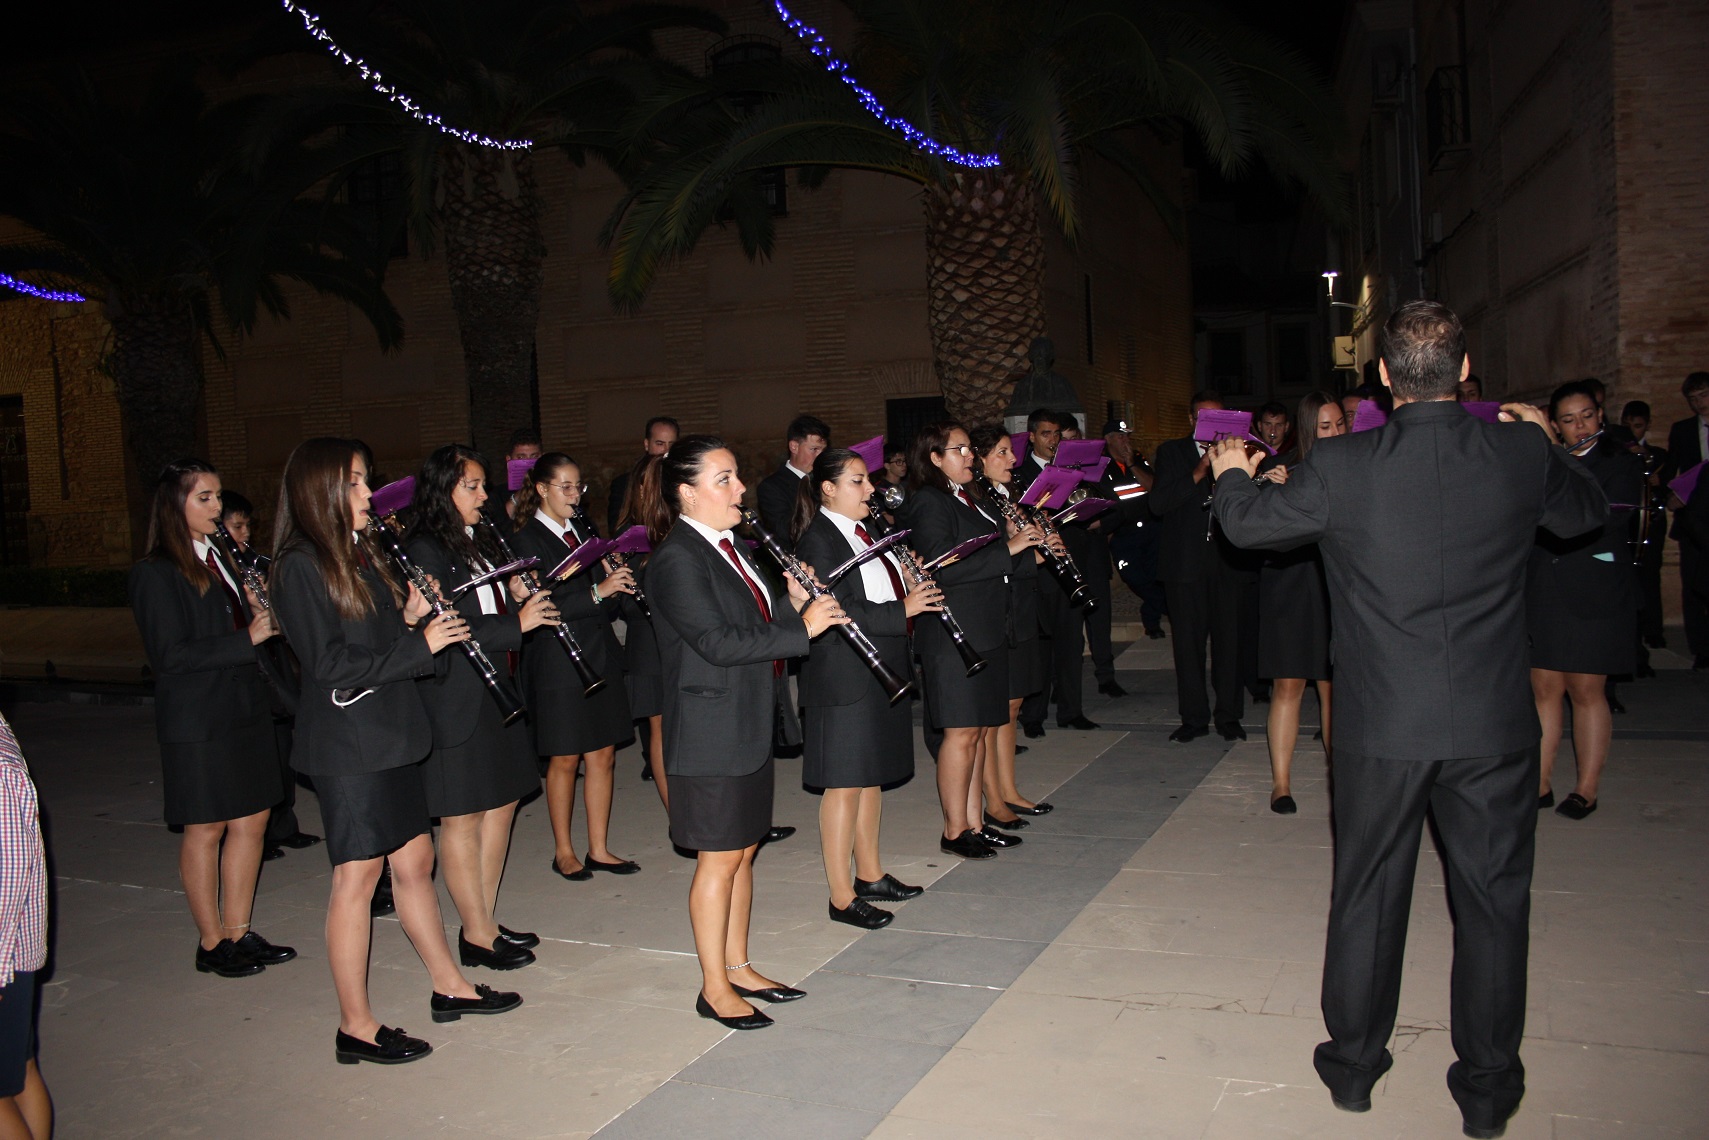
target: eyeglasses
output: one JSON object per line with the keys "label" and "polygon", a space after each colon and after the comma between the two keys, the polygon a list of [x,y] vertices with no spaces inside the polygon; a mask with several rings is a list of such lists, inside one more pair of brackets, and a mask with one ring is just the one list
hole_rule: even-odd
{"label": "eyeglasses", "polygon": [[584,482],[569,483],[550,483],[545,485],[562,493],[567,494],[573,491],[584,495],[588,489],[588,484]]}
{"label": "eyeglasses", "polygon": [[941,454],[947,455],[954,454],[966,458],[972,457],[973,453],[972,448],[968,445],[957,445],[955,446],[947,446],[936,450]]}

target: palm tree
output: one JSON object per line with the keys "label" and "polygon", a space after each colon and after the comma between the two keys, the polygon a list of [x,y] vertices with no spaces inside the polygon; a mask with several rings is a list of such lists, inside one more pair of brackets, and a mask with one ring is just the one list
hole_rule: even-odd
{"label": "palm tree", "polygon": [[[973,168],[922,152],[863,108],[846,82],[809,58],[667,83],[640,104],[628,125],[630,188],[606,227],[612,296],[621,306],[638,306],[661,267],[689,252],[709,225],[732,216],[749,256],[768,254],[773,238],[769,215],[752,207],[759,171],[799,167],[810,185],[834,167],[873,170],[922,186],[927,230],[928,316],[935,364],[950,413],[981,420],[1001,415],[1032,340],[1044,331],[1042,211],[1073,241],[1081,228],[1080,169],[1094,157],[1122,172],[1178,234],[1181,209],[1172,190],[1154,180],[1135,146],[1136,132],[1191,133],[1222,172],[1234,176],[1260,163],[1310,195],[1333,216],[1342,208],[1343,189],[1335,155],[1342,127],[1330,88],[1301,57],[1203,6],[1125,0],[845,0],[860,27],[850,69],[891,114],[964,153],[998,155],[996,166]],[[767,96],[750,112],[754,91]]]}
{"label": "palm tree", "polygon": [[[590,14],[568,0],[409,0],[407,4],[363,3],[338,12],[332,32],[341,45],[365,59],[418,105],[470,135],[503,141],[529,140],[532,148],[503,149],[450,136],[366,89],[342,100],[307,100],[303,112],[341,129],[337,152],[345,166],[334,188],[363,163],[388,161],[400,163],[407,198],[397,219],[425,250],[441,241],[464,354],[474,443],[495,450],[515,427],[533,422],[533,356],[546,251],[534,155],[555,146],[578,162],[613,149],[631,88],[650,67],[654,32],[676,26],[721,32],[723,21],[700,9],[659,4],[626,5]],[[274,49],[320,51],[298,28],[281,27]]]}
{"label": "palm tree", "polygon": [[383,265],[369,236],[340,205],[309,196],[314,165],[306,142],[275,139],[258,166],[239,159],[270,99],[261,95],[215,104],[183,78],[190,69],[172,65],[138,102],[106,102],[82,74],[67,78],[53,88],[16,94],[0,108],[0,213],[28,226],[32,239],[0,248],[0,270],[70,287],[101,305],[112,332],[103,365],[115,382],[129,464],[126,482],[134,545],[143,541],[146,497],[166,462],[200,451],[196,428],[201,399],[203,341],[222,353],[221,332],[248,333],[262,314],[288,318],[287,281],[352,302],[369,318],[383,348],[398,343],[402,322],[380,286]]}

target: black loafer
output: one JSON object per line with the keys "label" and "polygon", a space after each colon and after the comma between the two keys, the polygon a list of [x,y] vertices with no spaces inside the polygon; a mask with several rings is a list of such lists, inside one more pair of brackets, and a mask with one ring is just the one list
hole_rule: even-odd
{"label": "black loafer", "polygon": [[1005,802],[1005,806],[1019,815],[1025,815],[1038,816],[1048,814],[1054,810],[1053,805],[1048,802],[1036,802],[1031,808]]}
{"label": "black loafer", "polygon": [[551,864],[552,870],[562,878],[567,880],[580,882],[592,879],[593,873],[586,865],[574,872],[568,873],[561,871],[554,856]]}
{"label": "black loafer", "polygon": [[278,841],[277,845],[299,850],[313,846],[322,842],[323,837],[299,831],[291,835],[283,838]]}
{"label": "black loafer", "polygon": [[263,972],[265,967],[262,963],[254,961],[240,951],[231,939],[222,939],[212,950],[204,949],[198,944],[195,959],[195,967],[198,972],[213,973],[221,977],[232,978],[252,976]]}
{"label": "black loafer", "polygon": [[792,826],[773,826],[768,831],[761,843],[774,843],[786,839],[795,834],[797,829]]}
{"label": "black loafer", "polygon": [[920,896],[924,891],[923,887],[903,884],[887,873],[878,880],[869,882],[855,877],[853,884],[857,896],[864,899],[896,902],[905,901]]}
{"label": "black loafer", "polygon": [[457,1021],[463,1014],[500,1014],[514,1009],[522,1004],[523,998],[516,992],[497,991],[483,984],[476,984],[477,998],[463,998],[453,997],[434,992],[429,1000],[432,1019],[438,1023]]}
{"label": "black loafer", "polygon": [[1539,796],[1537,806],[1540,811],[1554,806],[1556,804],[1552,789]]}
{"label": "black loafer", "polygon": [[989,827],[1001,828],[1013,831],[1030,827],[1030,822],[1026,819],[1019,816],[1011,820],[1002,820],[995,817],[990,812],[983,812],[983,821]]}
{"label": "black loafer", "polygon": [[1247,739],[1247,735],[1240,722],[1225,722],[1217,725],[1217,731],[1224,740],[1230,741]]}
{"label": "black loafer", "polygon": [[736,992],[745,999],[757,999],[772,1003],[785,1003],[795,1001],[808,996],[806,991],[786,986],[776,986],[757,989],[750,989],[737,985],[732,985]]}
{"label": "black loafer", "polygon": [[298,955],[294,948],[272,944],[256,932],[250,931],[234,943],[238,952],[251,961],[265,966],[280,964],[295,959]]}
{"label": "black loafer", "polygon": [[1020,845],[1025,841],[1019,836],[1010,834],[988,826],[981,829],[977,834],[982,839],[991,846],[999,849],[1015,847]]}
{"label": "black loafer", "polygon": [[539,945],[540,939],[537,934],[530,932],[516,932],[499,924],[498,928],[500,938],[513,945],[526,949],[531,949]]}
{"label": "black loafer", "polygon": [[1046,734],[1042,722],[1036,721],[1023,721],[1019,723],[1026,738],[1033,739],[1041,738]]}
{"label": "black loafer", "polygon": [[1183,724],[1169,734],[1168,740],[1173,743],[1186,743],[1208,734],[1209,730],[1207,726],[1195,726]]}
{"label": "black loafer", "polygon": [[981,838],[979,833],[971,829],[952,839],[940,837],[940,849],[943,853],[956,855],[964,859],[977,860],[995,858],[996,851]]}
{"label": "black loafer", "polygon": [[583,860],[584,868],[590,871],[600,871],[618,875],[631,875],[639,872],[641,868],[639,864],[629,860],[623,860],[615,862],[606,862],[593,859],[590,857]]}
{"label": "black loafer", "polygon": [[502,971],[521,968],[533,963],[537,958],[531,950],[508,942],[502,935],[496,939],[490,949],[469,942],[460,929],[458,943],[459,954],[461,965],[469,967],[481,967]]}
{"label": "black loafer", "polygon": [[1285,815],[1297,814],[1297,804],[1291,795],[1284,795],[1273,800],[1270,805],[1270,810],[1276,814]]}
{"label": "black loafer", "polygon": [[1083,715],[1080,715],[1066,722],[1058,720],[1058,727],[1062,728],[1088,731],[1098,729],[1099,725]]}
{"label": "black loafer", "polygon": [[402,1029],[381,1026],[376,1034],[376,1043],[370,1043],[349,1035],[340,1030],[335,1036],[335,1058],[338,1063],[352,1065],[365,1061],[380,1064],[401,1064],[420,1059],[432,1053],[432,1046],[426,1041],[408,1036]]}
{"label": "black loafer", "polygon": [[751,1009],[748,1014],[729,1017],[719,1016],[702,993],[697,998],[695,1010],[702,1017],[716,1021],[728,1028],[738,1030],[755,1030],[765,1028],[775,1023],[766,1013]]}
{"label": "black loafer", "polygon": [[1587,801],[1576,792],[1568,795],[1555,809],[1555,813],[1572,820],[1582,820],[1597,810],[1598,802]]}
{"label": "black loafer", "polygon": [[[857,896],[847,908],[837,908],[833,902],[828,903],[829,917],[834,921],[870,930],[882,928],[892,922],[894,918],[893,913],[873,906]],[[738,992],[744,992],[738,987]]]}

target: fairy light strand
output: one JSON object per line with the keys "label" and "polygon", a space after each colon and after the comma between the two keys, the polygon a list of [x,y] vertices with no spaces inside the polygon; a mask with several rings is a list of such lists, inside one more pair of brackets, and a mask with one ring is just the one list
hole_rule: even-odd
{"label": "fairy light strand", "polygon": [[290,0],[280,0],[284,9],[300,18],[307,32],[345,65],[355,69],[374,91],[386,98],[416,120],[465,143],[486,148],[517,151],[530,149],[535,144],[529,139],[503,140],[455,127],[447,123],[439,116],[423,109],[406,94],[388,83],[382,74],[363,60],[343,50],[321,24],[319,17]]}
{"label": "fairy light strand", "polygon": [[972,168],[995,168],[1002,164],[1001,155],[970,153],[937,141],[903,118],[890,114],[871,91],[860,84],[850,72],[847,64],[833,55],[826,39],[819,31],[793,15],[781,0],[774,0],[774,6],[783,23],[803,42],[809,52],[822,61],[826,69],[847,85],[866,110],[888,128],[900,134],[919,150],[956,165]]}
{"label": "fairy light strand", "polygon": [[0,272],[0,285],[26,295],[49,301],[72,303],[79,303],[85,301],[85,297],[75,292],[49,289],[34,285]]}

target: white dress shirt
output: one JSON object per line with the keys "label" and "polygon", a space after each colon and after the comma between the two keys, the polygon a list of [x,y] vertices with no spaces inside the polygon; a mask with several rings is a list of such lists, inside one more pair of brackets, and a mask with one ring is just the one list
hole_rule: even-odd
{"label": "white dress shirt", "polygon": [[768,605],[775,617],[778,611],[777,601],[768,584],[748,558],[744,543],[729,530],[718,531],[683,514],[679,520],[690,526],[713,546],[719,558],[727,563],[729,558],[719,545],[722,541],[729,540],[749,578],[767,597]]}
{"label": "white dress shirt", "polygon": [[[216,555],[215,562],[221,575],[232,590],[240,597],[244,597],[241,586],[235,581],[227,567],[225,559]],[[213,550],[212,544],[207,540],[193,538],[193,548],[198,561],[206,565],[210,554]]]}
{"label": "white dress shirt", "polygon": [[[893,556],[887,552],[870,559],[857,568],[861,576],[867,599],[873,602],[899,601],[889,575],[881,563],[888,560],[897,574],[897,580],[903,580],[898,566],[891,560]],[[856,534],[855,529],[857,525],[865,527],[864,523],[830,510],[822,510],[820,514],[834,524],[857,554],[870,544]],[[828,572],[835,567],[818,568]]]}

